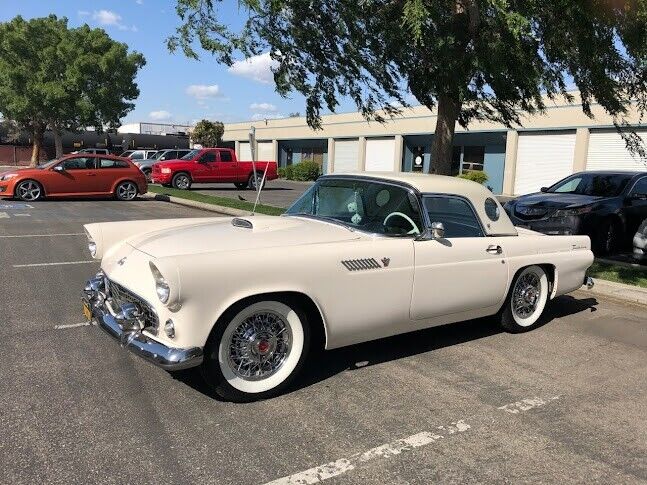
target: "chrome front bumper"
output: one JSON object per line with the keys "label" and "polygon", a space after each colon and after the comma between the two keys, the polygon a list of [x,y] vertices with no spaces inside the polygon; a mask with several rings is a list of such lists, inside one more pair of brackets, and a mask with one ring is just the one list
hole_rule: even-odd
{"label": "chrome front bumper", "polygon": [[85,287],[83,301],[90,309],[93,321],[109,335],[119,342],[121,346],[126,348],[141,357],[166,370],[179,370],[199,366],[203,360],[203,350],[197,347],[187,348],[177,348],[169,347],[151,338],[143,333],[143,326],[140,315],[135,306],[127,303],[122,305],[113,315],[108,305],[113,306],[114,302],[102,281],[104,277],[99,275],[89,280]]}

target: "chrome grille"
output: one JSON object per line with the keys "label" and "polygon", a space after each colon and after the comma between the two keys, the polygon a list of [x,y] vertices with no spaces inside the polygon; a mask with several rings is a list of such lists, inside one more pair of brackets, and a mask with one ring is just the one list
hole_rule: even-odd
{"label": "chrome grille", "polygon": [[159,328],[159,320],[157,314],[151,305],[142,298],[117,283],[106,278],[107,295],[114,301],[116,306],[120,306],[124,303],[132,303],[138,306],[144,315],[145,327],[151,327],[155,329]]}

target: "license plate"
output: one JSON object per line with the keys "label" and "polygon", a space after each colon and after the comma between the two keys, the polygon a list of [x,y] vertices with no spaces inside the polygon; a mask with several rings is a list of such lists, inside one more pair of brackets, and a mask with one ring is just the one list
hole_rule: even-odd
{"label": "license plate", "polygon": [[83,313],[87,320],[90,321],[92,320],[92,312],[90,307],[88,303],[87,302],[83,302]]}

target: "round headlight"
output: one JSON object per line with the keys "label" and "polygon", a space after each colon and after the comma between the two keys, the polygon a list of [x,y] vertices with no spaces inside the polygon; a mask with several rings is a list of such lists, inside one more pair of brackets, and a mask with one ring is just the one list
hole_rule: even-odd
{"label": "round headlight", "polygon": [[170,287],[166,280],[156,266],[151,262],[149,263],[152,274],[154,278],[157,296],[162,303],[165,304],[169,301],[170,293]]}

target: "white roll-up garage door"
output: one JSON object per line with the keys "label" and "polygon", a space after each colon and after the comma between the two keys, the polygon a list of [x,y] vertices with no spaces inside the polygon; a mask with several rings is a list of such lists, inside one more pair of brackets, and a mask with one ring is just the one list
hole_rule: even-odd
{"label": "white roll-up garage door", "polygon": [[366,140],[366,154],[365,171],[394,171],[395,147],[395,140],[392,136],[388,138],[370,138]]}
{"label": "white roll-up garage door", "polygon": [[274,161],[273,145],[271,141],[269,142],[257,142],[258,150],[258,156],[257,160],[264,161]]}
{"label": "white roll-up garage door", "polygon": [[521,133],[519,136],[516,167],[514,190],[514,195],[521,195],[540,191],[540,187],[549,186],[572,173],[573,167],[575,144],[575,132],[559,133],[542,133]]}
{"label": "white roll-up garage door", "polygon": [[351,140],[335,140],[334,151],[334,173],[354,172],[358,171],[359,148],[357,139]]}
{"label": "white roll-up garage door", "polygon": [[252,159],[251,151],[249,142],[240,142],[239,147],[239,151],[238,160],[245,161],[251,161]]}
{"label": "white roll-up garage door", "polygon": [[[586,170],[635,170],[642,171],[647,170],[647,164],[639,159],[641,158],[633,154],[626,148],[626,144],[623,138],[615,131],[592,131],[590,134]],[[647,132],[644,131],[635,132],[642,138],[643,143],[647,144]]]}

